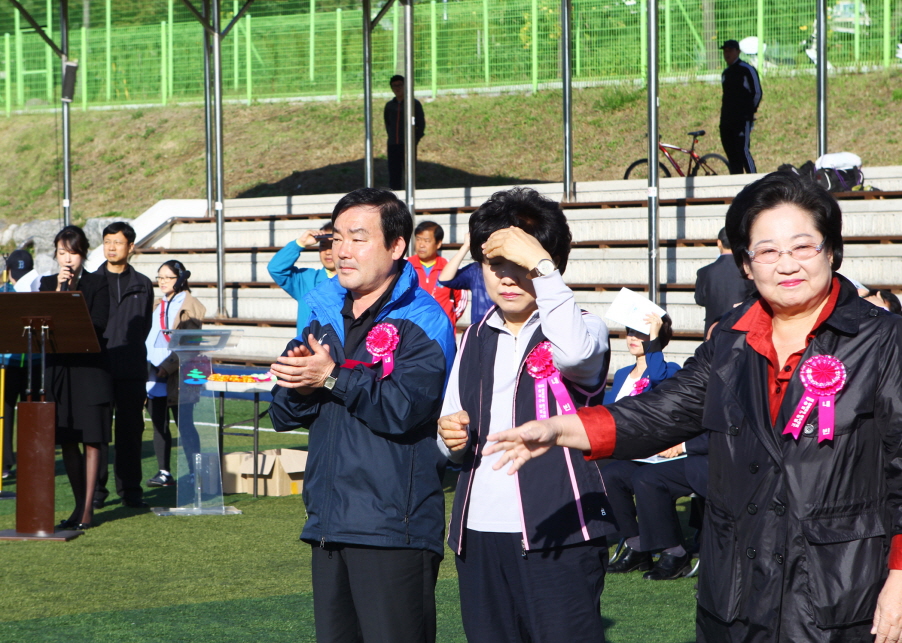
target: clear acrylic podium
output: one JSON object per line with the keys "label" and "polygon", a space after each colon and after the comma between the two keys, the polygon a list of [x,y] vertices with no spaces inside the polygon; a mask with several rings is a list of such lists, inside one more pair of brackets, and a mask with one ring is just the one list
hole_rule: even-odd
{"label": "clear acrylic podium", "polygon": [[170,508],[154,507],[153,512],[159,516],[182,515],[226,515],[243,513],[234,507],[224,506],[223,499],[217,413],[214,395],[204,394],[207,378],[212,372],[211,353],[236,345],[243,331],[217,330],[163,330],[155,343],[157,347],[166,348],[178,355],[179,365],[178,447],[176,459],[177,507]]}

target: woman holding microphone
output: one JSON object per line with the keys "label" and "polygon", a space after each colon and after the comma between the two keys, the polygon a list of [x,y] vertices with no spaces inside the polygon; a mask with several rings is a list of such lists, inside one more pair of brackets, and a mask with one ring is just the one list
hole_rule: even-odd
{"label": "woman holding microphone", "polygon": [[61,448],[64,466],[75,498],[75,508],[70,517],[59,524],[60,529],[86,529],[92,527],[93,513],[92,501],[98,473],[100,445],[111,441],[113,388],[104,336],[109,314],[109,288],[105,277],[86,271],[83,265],[90,247],[82,228],[72,225],[62,229],[55,237],[56,260],[61,272],[41,278],[40,291],[80,291],[85,299],[101,349],[100,353],[78,354],[51,354],[47,356],[48,399],[56,404],[56,439]]}

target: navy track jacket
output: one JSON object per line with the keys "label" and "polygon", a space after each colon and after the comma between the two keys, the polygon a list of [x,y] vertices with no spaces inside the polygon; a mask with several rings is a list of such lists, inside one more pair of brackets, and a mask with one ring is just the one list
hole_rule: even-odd
{"label": "navy track jacket", "polygon": [[[447,315],[430,295],[420,288],[414,268],[406,261],[388,303],[379,312],[373,324],[390,323],[399,331],[400,341],[394,353],[394,371],[382,380],[382,366],[342,368],[334,388],[303,396],[290,389],[275,386],[270,414],[275,430],[284,431],[302,427],[309,428],[309,451],[303,496],[308,516],[300,539],[313,543],[342,543],[381,547],[423,549],[443,554],[444,504],[442,481],[445,459],[436,445],[438,419],[447,378],[455,355],[454,333]],[[332,357],[339,365],[347,359],[371,363],[364,341],[350,354],[345,353],[344,325],[341,311],[347,291],[334,279],[324,282],[305,297],[312,313],[302,338],[312,334],[323,344],[329,344]],[[299,337],[289,343],[286,351],[302,343]]]}

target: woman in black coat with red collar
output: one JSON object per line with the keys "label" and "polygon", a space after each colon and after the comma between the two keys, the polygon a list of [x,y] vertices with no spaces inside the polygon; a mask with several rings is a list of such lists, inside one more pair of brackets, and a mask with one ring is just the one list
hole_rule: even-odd
{"label": "woman in black coat with red collar", "polygon": [[[101,353],[85,354],[55,354],[47,356],[48,399],[56,404],[56,442],[60,445],[64,464],[75,498],[75,508],[70,517],[59,524],[62,529],[86,529],[92,526],[93,512],[92,500],[99,467],[100,444],[111,442],[113,389],[104,337],[110,306],[109,288],[105,277],[86,271],[83,265],[88,253],[88,241],[82,229],[76,226],[66,226],[57,235],[54,241],[60,273],[41,278],[40,291],[80,291],[84,296],[101,348]],[[79,444],[84,446],[83,454]]]}
{"label": "woman in black coat with red collar", "polygon": [[507,453],[498,466],[512,459],[516,469],[554,444],[583,449],[592,457],[637,458],[709,431],[709,481],[700,557],[702,565],[698,594],[697,633],[699,642],[785,643],[896,642],[902,634],[902,377],[902,320],[861,299],[852,283],[836,273],[843,259],[842,216],[836,199],[822,188],[791,173],[775,172],[749,185],[736,196],[726,216],[726,227],[739,269],[753,279],[760,295],[729,312],[681,371],[652,391],[605,406],[580,409],[577,415],[559,416],[488,437]]}

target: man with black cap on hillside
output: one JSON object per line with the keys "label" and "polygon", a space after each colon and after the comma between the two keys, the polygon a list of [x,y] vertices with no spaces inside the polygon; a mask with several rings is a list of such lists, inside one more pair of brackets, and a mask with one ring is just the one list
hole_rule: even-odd
{"label": "man with black cap on hillside", "polygon": [[727,67],[722,73],[722,84],[723,92],[720,125],[720,134],[723,148],[728,158],[731,174],[756,173],[756,167],[750,151],[750,137],[758,107],[762,97],[762,91],[758,74],[755,68],[746,62],[739,59],[740,53],[739,43],[735,40],[726,40],[721,48]]}
{"label": "man with black cap on hillside", "polygon": [[[19,400],[24,400],[27,383],[27,365],[23,354],[0,354],[0,364],[6,370],[3,406],[3,450],[2,475],[4,479],[10,476],[14,465],[13,442],[13,435],[16,405]],[[6,258],[6,277],[0,285],[0,292],[14,292],[13,285],[23,276],[33,269],[33,258],[27,250],[17,249]]]}

